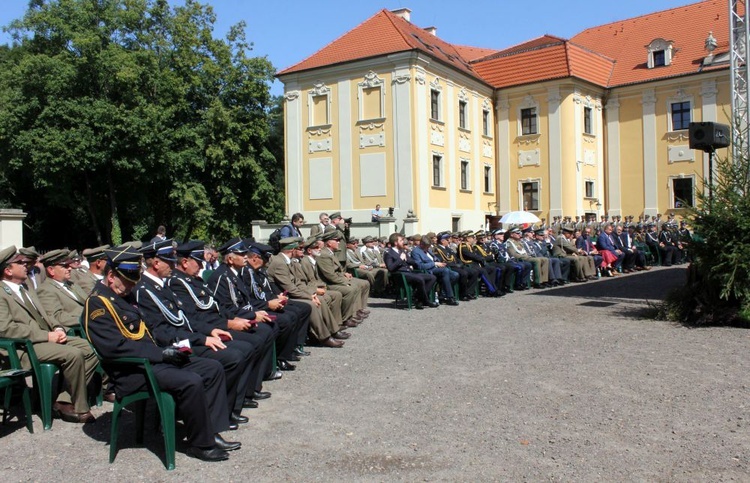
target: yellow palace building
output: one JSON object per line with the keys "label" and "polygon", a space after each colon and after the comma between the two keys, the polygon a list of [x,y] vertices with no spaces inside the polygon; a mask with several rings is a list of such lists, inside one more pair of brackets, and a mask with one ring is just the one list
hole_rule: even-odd
{"label": "yellow palace building", "polygon": [[478,229],[505,212],[524,209],[550,221],[556,216],[638,216],[674,213],[679,217],[685,204],[693,204],[709,169],[705,153],[689,149],[688,123],[707,120],[730,124],[729,10],[725,0],[709,0],[586,29],[568,40],[547,35],[501,50],[456,45],[440,39],[434,27],[421,28],[411,23],[409,9],[382,10],[303,61],[277,73],[285,89],[286,213],[302,212],[313,223],[319,212],[339,211],[357,221],[368,221],[375,204],[395,208],[395,218],[404,218],[410,209],[418,218],[417,231]]}

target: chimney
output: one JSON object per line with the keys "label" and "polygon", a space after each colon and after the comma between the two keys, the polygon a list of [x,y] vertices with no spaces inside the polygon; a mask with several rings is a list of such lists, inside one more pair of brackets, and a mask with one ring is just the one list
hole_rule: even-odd
{"label": "chimney", "polygon": [[429,26],[431,27],[425,27],[423,30],[432,35],[437,37],[437,27],[433,26]]}
{"label": "chimney", "polygon": [[410,22],[410,18],[411,10],[407,8],[404,7],[399,9],[391,10],[391,13],[407,21],[408,22]]}

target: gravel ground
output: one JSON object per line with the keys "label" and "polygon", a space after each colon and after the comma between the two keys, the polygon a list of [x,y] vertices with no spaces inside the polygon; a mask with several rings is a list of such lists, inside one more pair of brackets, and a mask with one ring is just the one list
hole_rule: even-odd
{"label": "gravel ground", "polygon": [[748,421],[748,331],[728,328],[688,329],[674,324],[642,319],[643,310],[684,279],[684,268],[672,267],[589,283],[539,291],[516,292],[499,299],[482,299],[455,307],[407,311],[394,309],[390,300],[372,299],[372,314],[341,350],[318,348],[283,379],[265,385],[274,395],[257,410],[246,410],[250,423],[226,435],[244,444],[226,463],[203,463],[178,452],[175,471],[165,472],[162,463],[162,444],[158,430],[147,435],[146,448],[137,448],[131,430],[134,417],[126,413],[116,462],[107,463],[111,404],[95,409],[96,423],[83,427],[56,420],[51,431],[43,431],[37,417],[33,436],[14,420],[1,428],[0,480],[137,481],[145,480],[406,481],[750,481]]}

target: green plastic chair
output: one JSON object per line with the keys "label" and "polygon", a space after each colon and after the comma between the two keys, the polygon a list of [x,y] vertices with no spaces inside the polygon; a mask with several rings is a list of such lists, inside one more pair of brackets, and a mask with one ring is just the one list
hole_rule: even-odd
{"label": "green plastic chair", "polygon": [[408,282],[403,272],[391,272],[391,276],[393,281],[399,281],[395,284],[398,286],[398,290],[397,297],[394,303],[398,304],[397,303],[402,300],[406,300],[407,306],[407,310],[411,310],[413,303],[413,291],[411,286]]}
{"label": "green plastic chair", "polygon": [[116,365],[125,365],[138,366],[144,369],[147,381],[147,390],[135,393],[115,400],[112,415],[109,462],[113,463],[117,453],[117,446],[119,430],[120,414],[126,406],[135,403],[136,425],[136,443],[141,446],[143,442],[146,402],[153,398],[156,402],[159,411],[165,447],[165,468],[172,471],[175,467],[175,403],[173,397],[168,393],[161,390],[155,377],[151,364],[146,358],[126,357],[112,360],[99,360],[109,366]]}
{"label": "green plastic chair", "polygon": [[[33,424],[31,404],[30,389],[26,383],[25,377],[32,374],[29,371],[13,369],[13,374],[0,375],[0,389],[4,389],[2,425],[6,424],[9,411],[13,388],[20,388],[22,392],[22,400],[24,408],[26,421],[26,426],[29,432],[33,434]],[[15,344],[7,340],[0,340],[0,348],[4,349],[9,352],[15,351]]]}
{"label": "green plastic chair", "polygon": [[[38,360],[31,341],[27,339],[22,339],[0,338],[1,347],[6,348],[11,369],[23,369],[17,351],[21,350],[25,351],[31,364],[34,378],[34,385],[38,388],[40,401],[41,417],[44,430],[51,429],[53,419],[52,414],[52,385],[54,376],[59,369],[57,365],[50,363],[43,363]],[[58,392],[61,388],[62,378],[58,379]]]}

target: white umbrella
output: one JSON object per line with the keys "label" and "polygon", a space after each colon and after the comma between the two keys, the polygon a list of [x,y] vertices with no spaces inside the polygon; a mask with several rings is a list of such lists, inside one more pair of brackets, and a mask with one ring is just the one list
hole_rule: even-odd
{"label": "white umbrella", "polygon": [[541,221],[537,216],[530,212],[524,211],[512,211],[503,215],[501,219],[500,218],[500,223],[507,224],[532,224],[537,223]]}

